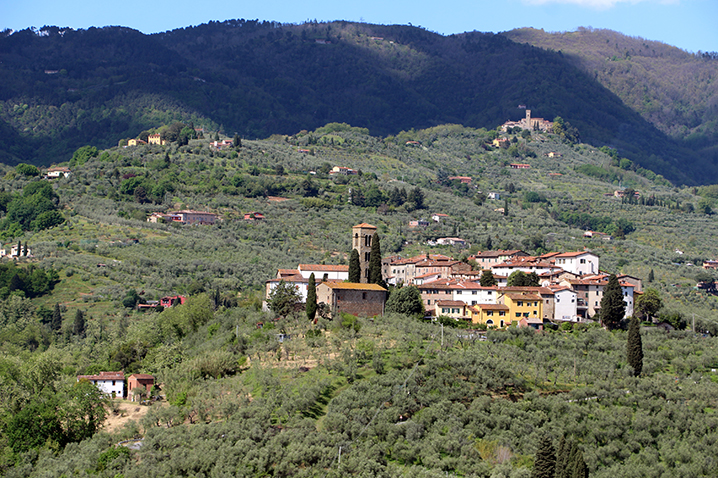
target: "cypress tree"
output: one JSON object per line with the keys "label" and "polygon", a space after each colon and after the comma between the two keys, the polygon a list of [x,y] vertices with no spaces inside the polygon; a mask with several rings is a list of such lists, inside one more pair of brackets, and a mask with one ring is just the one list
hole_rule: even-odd
{"label": "cypress tree", "polygon": [[56,303],[53,312],[51,321],[50,326],[53,331],[59,331],[62,325],[62,317],[59,305],[60,304]]}
{"label": "cypress tree", "polygon": [[78,309],[75,315],[73,327],[73,333],[81,338],[85,338],[85,332],[86,324],[82,310]]}
{"label": "cypress tree", "polygon": [[556,465],[556,456],[554,447],[551,439],[548,435],[544,435],[540,442],[536,454],[532,478],[554,478]]}
{"label": "cypress tree", "polygon": [[615,274],[611,274],[609,278],[608,283],[604,290],[603,297],[601,300],[601,310],[600,314],[601,322],[610,330],[616,328],[624,317],[625,313],[625,304],[621,287]]}
{"label": "cypress tree", "polygon": [[317,298],[316,291],[315,276],[313,272],[309,278],[308,284],[307,297],[305,309],[308,320],[311,321],[315,320],[316,313],[317,309]]}
{"label": "cypress tree", "polygon": [[487,238],[485,245],[487,251],[492,249],[492,240],[490,234]]}
{"label": "cypress tree", "polygon": [[369,283],[373,284],[377,284],[383,287],[387,287],[382,277],[381,264],[381,250],[379,234],[375,233],[373,236],[370,254],[369,267]]}
{"label": "cypress tree", "polygon": [[654,280],[654,273],[653,269],[651,269],[648,275],[647,281],[649,282],[653,282]]}
{"label": "cypress tree", "polygon": [[570,447],[570,442],[567,442],[564,434],[560,440],[556,456],[555,474],[555,478],[570,478],[568,471],[568,466]]}
{"label": "cypress tree", "polygon": [[629,327],[627,341],[627,360],[630,366],[633,368],[635,376],[641,376],[643,359],[642,342],[640,331],[640,325],[637,318],[633,317],[630,322]]}
{"label": "cypress tree", "polygon": [[352,283],[361,283],[361,277],[360,260],[358,252],[356,249],[352,249],[350,256],[349,265],[349,270],[348,281]]}
{"label": "cypress tree", "polygon": [[571,471],[570,478],[589,478],[589,473],[588,468],[583,455],[582,451],[574,444],[575,448],[575,452],[572,456],[569,464]]}

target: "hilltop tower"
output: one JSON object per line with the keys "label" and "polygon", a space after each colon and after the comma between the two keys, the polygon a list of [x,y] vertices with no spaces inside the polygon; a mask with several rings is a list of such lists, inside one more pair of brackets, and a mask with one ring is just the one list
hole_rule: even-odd
{"label": "hilltop tower", "polygon": [[369,224],[363,223],[354,226],[352,229],[353,245],[353,249],[356,249],[359,255],[361,275],[361,283],[369,283],[369,270],[370,254],[373,236],[377,232],[377,228]]}

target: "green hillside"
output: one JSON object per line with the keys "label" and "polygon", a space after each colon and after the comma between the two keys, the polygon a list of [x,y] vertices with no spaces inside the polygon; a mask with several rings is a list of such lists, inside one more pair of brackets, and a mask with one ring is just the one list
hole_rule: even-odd
{"label": "green hillside", "polygon": [[247,138],[265,138],[273,134],[294,134],[333,122],[345,122],[382,136],[449,123],[491,130],[509,119],[518,119],[525,111],[516,107],[525,103],[537,115],[550,119],[560,116],[575,126],[585,142],[617,148],[622,156],[679,184],[704,184],[717,181],[718,172],[713,153],[700,154],[666,135],[605,87],[561,54],[507,40],[504,36],[474,32],[445,37],[414,27],[341,23],[286,25],[269,22],[234,20],[149,35],[121,27],[81,30],[44,27],[41,31],[25,30],[0,38],[0,54],[4,67],[0,73],[0,159],[11,165],[21,161],[42,165],[68,159],[73,150],[88,143],[108,148],[157,124],[180,120],[230,135],[236,132]]}
{"label": "green hillside", "polygon": [[[35,257],[18,261],[16,267],[48,270],[51,284],[31,300],[14,278],[0,301],[0,469],[4,476],[447,476],[530,476],[539,441],[547,433],[558,447],[561,437],[575,440],[591,476],[715,476],[716,469],[712,438],[716,423],[717,297],[693,286],[714,276],[694,265],[718,257],[715,188],[677,188],[648,170],[636,170],[609,149],[562,141],[554,134],[507,134],[509,149],[489,146],[497,131],[445,125],[379,137],[362,128],[333,123],[311,131],[242,142],[241,146],[214,151],[210,139],[191,139],[187,145],[116,147],[98,151],[83,147],[69,164],[72,176],[50,181],[64,223],[43,229],[32,221],[13,227],[24,201],[36,200],[46,182],[27,167],[3,166],[1,232],[8,243],[28,245]],[[490,331],[485,342],[463,330],[393,314],[377,319],[342,317],[310,324],[303,312],[282,317],[260,311],[265,280],[300,263],[347,263],[352,225],[365,222],[378,226],[384,255],[440,252],[461,258],[491,242],[494,248],[519,248],[531,253],[591,249],[600,256],[602,269],[635,275],[662,297],[661,318],[689,324],[689,330],[666,333],[651,327],[643,329],[644,375],[635,378],[626,361],[626,333],[584,324],[538,334],[522,330]],[[96,433],[92,406],[74,376],[118,369],[156,375],[164,399],[151,405],[108,405],[109,420],[122,425]],[[189,209],[217,212],[224,220],[213,227],[147,223],[149,212]],[[133,304],[179,293],[189,296],[189,303],[159,312],[134,311]],[[449,214],[449,220],[418,230],[408,228],[409,221],[436,213]],[[471,243],[466,249],[427,245],[427,240],[456,235]],[[639,191],[643,200],[627,204],[612,195],[621,186]],[[612,242],[582,238],[586,226],[615,235]],[[144,439],[141,449],[114,448],[113,444],[136,436]],[[358,169],[361,175],[328,176],[333,165]],[[243,221],[244,213],[263,212],[265,221]],[[472,176],[472,186],[447,179],[453,175]],[[501,202],[487,199],[487,192],[501,192]],[[137,422],[121,415],[145,411]],[[510,169],[514,162],[530,164],[530,169]],[[692,321],[704,335],[689,332]],[[55,303],[61,320],[54,326]]]}

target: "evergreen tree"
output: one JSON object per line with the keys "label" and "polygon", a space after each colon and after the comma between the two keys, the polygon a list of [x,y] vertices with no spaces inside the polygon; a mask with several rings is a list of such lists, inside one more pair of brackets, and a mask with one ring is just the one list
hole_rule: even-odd
{"label": "evergreen tree", "polygon": [[642,341],[640,333],[640,325],[637,318],[633,317],[630,322],[628,331],[627,344],[627,360],[630,366],[633,368],[635,376],[640,376],[642,370],[643,360]]}
{"label": "evergreen tree", "polygon": [[60,331],[62,324],[62,317],[59,305],[60,304],[56,303],[53,312],[51,321],[50,326],[53,331]]}
{"label": "evergreen tree", "polygon": [[487,238],[485,245],[486,250],[491,250],[492,248],[492,240],[490,234]]}
{"label": "evergreen tree", "polygon": [[73,325],[73,334],[81,338],[85,338],[86,322],[82,310],[78,309],[76,312]]}
{"label": "evergreen tree", "polygon": [[601,301],[601,310],[600,315],[601,321],[609,330],[614,329],[619,325],[625,314],[625,310],[626,306],[624,301],[621,287],[615,274],[611,274],[604,290],[603,297]]}
{"label": "evergreen tree", "polygon": [[415,209],[424,209],[424,194],[420,187],[416,186],[418,187],[413,188],[409,194],[408,200],[413,203]]}
{"label": "evergreen tree", "polygon": [[241,138],[238,134],[235,134],[233,140],[233,148],[238,149],[242,147]]}
{"label": "evergreen tree", "polygon": [[306,314],[309,321],[313,321],[316,317],[317,305],[316,285],[315,280],[315,276],[313,272],[309,278],[308,284],[307,297],[305,308]]}
{"label": "evergreen tree", "polygon": [[509,204],[508,199],[505,199],[504,202],[504,211],[503,215],[506,216],[510,215],[509,214]]}
{"label": "evergreen tree", "polygon": [[651,269],[648,275],[647,280],[649,282],[653,282],[654,280],[654,273],[653,269]]}
{"label": "evergreen tree", "polygon": [[349,272],[348,281],[352,283],[361,283],[361,277],[360,260],[358,252],[356,249],[352,249],[350,256],[349,265]]}
{"label": "evergreen tree", "polygon": [[568,470],[568,466],[570,455],[570,449],[571,443],[566,441],[565,435],[563,435],[560,440],[557,451],[556,456],[555,474],[555,478],[570,478]]}
{"label": "evergreen tree", "polygon": [[589,473],[588,468],[583,455],[582,451],[574,444],[575,450],[571,457],[571,461],[569,465],[571,473],[570,478],[589,478]]}
{"label": "evergreen tree", "polygon": [[487,287],[496,286],[497,282],[493,274],[490,269],[485,269],[482,273],[479,282],[482,287]]}
{"label": "evergreen tree", "polygon": [[386,284],[382,277],[382,271],[380,238],[378,233],[374,233],[372,240],[369,264],[369,283],[380,285],[382,287],[386,288]]}
{"label": "evergreen tree", "polygon": [[544,435],[539,445],[536,455],[532,478],[554,478],[556,465],[556,456],[554,447],[551,439],[548,435]]}

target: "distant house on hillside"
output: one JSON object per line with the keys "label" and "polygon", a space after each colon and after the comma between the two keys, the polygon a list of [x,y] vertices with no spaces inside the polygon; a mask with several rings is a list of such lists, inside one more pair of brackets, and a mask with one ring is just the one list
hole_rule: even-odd
{"label": "distant house on hillside", "polygon": [[364,316],[369,317],[383,315],[387,291],[379,285],[373,284],[341,282],[324,282],[316,285],[317,301],[322,302],[328,305],[333,315],[340,313],[346,313],[358,316]]}
{"label": "distant house on hillside", "polygon": [[148,142],[149,144],[160,145],[166,145],[167,141],[162,139],[160,134],[156,133],[158,134],[152,134],[148,136]]}
{"label": "distant house on hillside", "polygon": [[71,170],[67,167],[52,167],[48,169],[46,176],[47,179],[55,179],[60,177],[64,177],[66,178],[71,176]]}
{"label": "distant house on hillside", "polygon": [[124,373],[121,371],[117,372],[101,372],[96,375],[77,375],[77,381],[83,380],[87,380],[94,384],[105,394],[113,398],[124,396]]}

